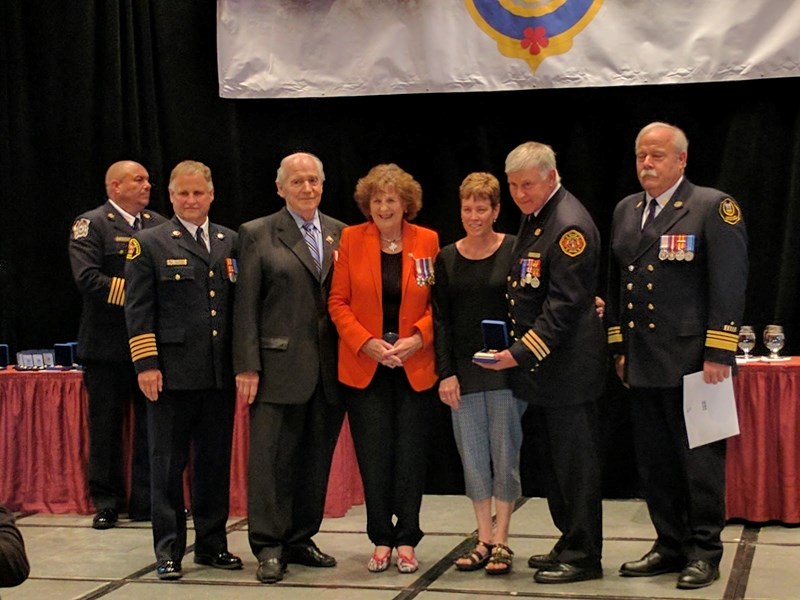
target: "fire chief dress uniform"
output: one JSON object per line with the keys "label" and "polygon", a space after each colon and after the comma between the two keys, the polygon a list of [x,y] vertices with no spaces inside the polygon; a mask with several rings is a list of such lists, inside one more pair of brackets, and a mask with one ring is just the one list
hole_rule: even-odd
{"label": "fire chief dress uniform", "polygon": [[536,449],[536,467],[541,473],[552,518],[562,535],[547,558],[595,574],[601,569],[602,535],[601,478],[599,431],[596,400],[602,393],[608,364],[602,323],[595,313],[595,299],[600,263],[600,235],[591,217],[583,205],[560,185],[539,212],[524,219],[513,250],[507,288],[513,343],[509,349],[519,366],[510,372],[514,395],[530,403],[525,420],[532,420],[534,445]]}
{"label": "fire chief dress uniform", "polygon": [[636,451],[640,480],[657,537],[653,550],[669,561],[702,560],[718,567],[722,555],[721,532],[725,522],[725,440],[689,449],[682,408],[682,376],[703,370],[704,360],[730,365],[734,370],[738,328],[743,315],[748,268],[746,228],[738,204],[724,193],[711,188],[695,186],[684,178],[666,205],[649,225],[641,229],[646,202],[644,191],[620,200],[613,215],[607,315],[609,345],[613,354],[625,356],[625,382],[630,386]]}
{"label": "fire chief dress uniform", "polygon": [[235,399],[231,357],[232,310],[236,264],[237,233],[232,230],[209,222],[210,253],[190,235],[175,216],[171,221],[153,229],[140,232],[129,244],[125,274],[129,286],[125,307],[131,355],[137,373],[156,368],[162,371],[163,389],[156,402],[148,402],[148,418],[152,480],[152,518],[155,552],[158,561],[172,560],[179,565],[186,549],[186,524],[182,475],[192,449],[191,480],[191,505],[196,533],[195,556],[214,556],[228,550],[225,529],[229,506],[229,479]]}
{"label": "fire chief dress uniform", "polygon": [[[146,400],[139,390],[131,363],[124,313],[125,285],[124,274],[126,250],[134,230],[111,202],[102,205],[78,216],[73,224],[68,249],[74,279],[82,297],[83,304],[78,336],[78,356],[85,368],[84,377],[89,399],[89,432],[90,436],[89,491],[93,503],[99,512],[108,509],[116,512],[125,510],[127,504],[130,518],[146,520],[150,515],[150,483],[146,420]],[[126,502],[126,485],[123,473],[122,426],[132,401],[134,409],[135,420],[130,501]],[[167,220],[153,211],[143,209],[140,213],[142,228],[149,229]]]}

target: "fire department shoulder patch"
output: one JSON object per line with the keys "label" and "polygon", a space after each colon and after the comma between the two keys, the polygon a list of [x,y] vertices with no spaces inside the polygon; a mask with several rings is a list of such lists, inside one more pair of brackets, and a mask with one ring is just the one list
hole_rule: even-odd
{"label": "fire department shoulder patch", "polygon": [[562,251],[568,256],[573,257],[580,255],[586,249],[586,241],[584,235],[578,230],[573,229],[564,233],[559,241],[559,245]]}
{"label": "fire department shoulder patch", "polygon": [[724,222],[733,225],[737,224],[741,219],[741,210],[738,204],[731,198],[729,197],[722,200],[719,207],[719,212]]}
{"label": "fire department shoulder patch", "polygon": [[137,239],[131,238],[128,244],[126,260],[133,260],[137,258],[141,253],[141,247]]}

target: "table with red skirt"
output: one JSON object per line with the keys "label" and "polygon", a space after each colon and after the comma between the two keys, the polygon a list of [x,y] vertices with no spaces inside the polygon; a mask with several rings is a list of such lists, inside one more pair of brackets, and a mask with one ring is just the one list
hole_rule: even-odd
{"label": "table with red skirt", "polygon": [[[0,501],[13,511],[29,512],[90,514],[95,511],[88,492],[87,475],[89,450],[88,417],[88,399],[81,371],[20,371],[10,368],[0,371]],[[352,505],[363,504],[363,490],[347,419],[345,419],[332,461],[325,508],[325,517],[342,517]],[[248,406],[245,402],[237,402],[234,426],[230,480],[230,516],[246,516],[246,478],[249,443]],[[128,422],[123,437],[129,450],[133,424]],[[126,468],[130,473],[130,450],[125,455]]]}
{"label": "table with red skirt", "polygon": [[740,519],[752,522],[776,521],[788,524],[800,524],[800,357],[788,357],[788,360],[774,361],[752,360],[739,364],[738,374],[734,379],[740,434],[728,439],[726,471],[726,516],[730,519]]}
{"label": "table with red skirt", "polygon": [[[86,391],[79,371],[18,372],[11,368],[0,372],[0,502],[17,511],[91,514],[94,510],[88,494],[87,478],[88,440]],[[781,362],[752,361],[740,366],[734,384],[741,433],[728,439],[726,502],[728,518],[757,522],[777,521],[789,524],[800,524],[800,356]],[[343,516],[352,505],[363,503],[363,490],[346,418],[332,462],[325,512],[327,517]],[[239,402],[236,408],[231,470],[231,516],[246,516],[246,480],[248,441],[248,405]],[[126,436],[129,443],[131,433],[129,424]]]}

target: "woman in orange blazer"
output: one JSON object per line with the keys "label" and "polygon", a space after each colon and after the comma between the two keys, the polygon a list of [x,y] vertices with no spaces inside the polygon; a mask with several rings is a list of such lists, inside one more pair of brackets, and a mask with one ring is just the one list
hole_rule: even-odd
{"label": "woman in orange blazer", "polygon": [[345,398],[354,444],[364,486],[367,515],[367,535],[375,547],[367,568],[374,573],[388,569],[393,548],[397,548],[397,569],[402,573],[414,573],[418,567],[414,549],[423,535],[418,522],[424,485],[431,414],[437,402],[432,390],[436,380],[430,287],[435,283],[433,264],[440,247],[436,231],[410,224],[421,208],[422,187],[412,176],[394,164],[380,164],[358,181],[354,196],[368,222],[343,229],[328,304],[330,315],[339,333],[338,377],[345,386]]}

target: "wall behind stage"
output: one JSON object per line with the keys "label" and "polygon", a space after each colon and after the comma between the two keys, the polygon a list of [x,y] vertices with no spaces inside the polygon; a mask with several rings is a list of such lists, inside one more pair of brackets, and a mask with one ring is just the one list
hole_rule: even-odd
{"label": "wall behind stage", "polygon": [[[797,79],[771,79],[725,83],[314,99],[224,100],[218,97],[215,5],[207,0],[88,1],[79,3],[3,2],[0,11],[0,103],[0,339],[17,351],[75,339],[81,303],[72,281],[66,251],[69,229],[75,215],[104,201],[104,171],[112,161],[129,157],[145,164],[155,182],[150,207],[171,216],[166,186],[170,169],[183,158],[199,159],[212,167],[216,192],[211,218],[232,227],[282,206],[275,192],[275,171],[282,155],[304,148],[323,159],[327,172],[322,210],[351,224],[362,221],[351,196],[356,180],[377,162],[394,161],[417,177],[424,189],[424,208],[416,222],[438,229],[443,245],[461,236],[457,196],[458,184],[469,171],[490,170],[502,178],[504,157],[516,144],[533,138],[554,147],[564,184],[587,205],[603,235],[608,235],[614,203],[637,188],[632,144],[639,128],[651,120],[668,120],[686,129],[690,142],[687,174],[695,183],[723,188],[741,203],[750,235],[751,272],[745,320],[760,330],[766,322],[783,322],[787,332],[787,353],[800,353],[798,297],[798,233],[800,221],[800,105],[796,98]],[[613,380],[604,402],[609,459],[630,453],[623,401]],[[451,489],[460,467],[451,447],[434,460],[434,469],[448,473],[439,492]],[[516,231],[518,211],[505,191],[499,229]],[[609,482],[609,490],[625,493],[630,480]],[[446,412],[440,415],[442,428],[448,428]]]}

